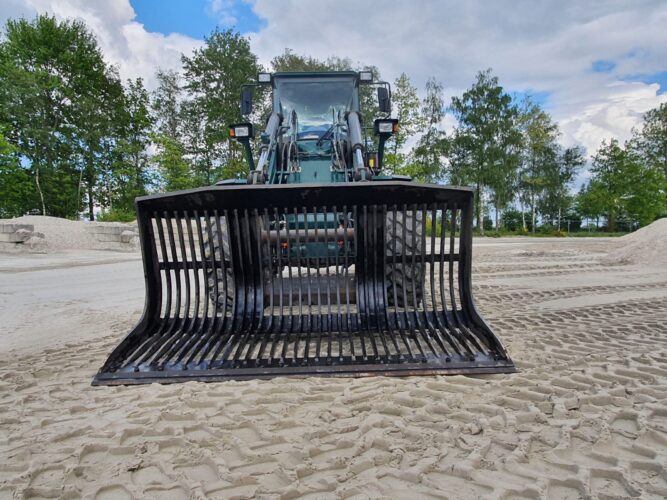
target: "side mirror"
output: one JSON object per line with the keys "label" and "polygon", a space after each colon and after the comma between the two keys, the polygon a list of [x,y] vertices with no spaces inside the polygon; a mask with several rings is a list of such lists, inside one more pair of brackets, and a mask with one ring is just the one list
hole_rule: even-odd
{"label": "side mirror", "polygon": [[385,113],[391,113],[391,101],[389,91],[386,87],[378,87],[377,91],[378,99],[378,103],[380,112]]}
{"label": "side mirror", "polygon": [[244,88],[242,91],[241,100],[241,115],[244,116],[250,115],[252,112],[253,104],[252,100],[253,96],[252,93],[252,89],[248,88]]}

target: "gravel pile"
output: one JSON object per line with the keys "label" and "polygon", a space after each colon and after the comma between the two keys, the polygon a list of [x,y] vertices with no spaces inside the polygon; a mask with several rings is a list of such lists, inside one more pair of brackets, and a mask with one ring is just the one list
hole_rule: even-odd
{"label": "gravel pile", "polygon": [[663,218],[658,220],[647,226],[620,238],[623,243],[623,246],[615,250],[608,255],[608,260],[612,262],[619,262],[639,264],[650,266],[662,266],[667,265],[667,218]]}
{"label": "gravel pile", "polygon": [[35,231],[43,233],[48,244],[49,250],[88,249],[92,249],[96,250],[105,248],[104,244],[99,242],[90,234],[85,229],[87,223],[80,221],[75,221],[49,216],[24,216],[6,221],[24,224],[32,224]]}

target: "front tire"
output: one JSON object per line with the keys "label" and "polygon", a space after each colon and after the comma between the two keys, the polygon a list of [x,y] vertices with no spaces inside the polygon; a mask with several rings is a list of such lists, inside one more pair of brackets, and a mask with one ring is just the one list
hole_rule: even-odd
{"label": "front tire", "polygon": [[[209,264],[213,255],[215,257],[216,267],[215,271],[207,263],[206,275],[210,299],[215,308],[217,313],[225,311],[231,312],[235,301],[235,285],[233,273],[230,267],[225,267],[223,275],[222,255],[220,251],[220,242],[221,240],[225,260],[229,263],[231,259],[230,242],[225,217],[219,217],[220,238],[218,236],[219,230],[214,218],[210,221],[212,241],[209,241],[208,231],[206,231],[203,238],[205,257]],[[265,266],[263,280],[265,293],[269,290],[270,276],[269,269]],[[250,226],[253,233],[257,223],[266,228],[270,224],[263,218],[259,218],[259,222],[251,222]],[[263,243],[261,249],[263,257],[270,255],[269,246]],[[278,275],[278,270],[274,269],[274,276]],[[216,292],[216,281],[217,283],[217,295]]]}
{"label": "front tire", "polygon": [[[209,234],[206,230],[203,237],[204,255],[207,263],[206,272],[206,278],[209,294],[209,298],[217,311],[231,310],[234,303],[235,290],[233,276],[232,272],[230,268],[224,268],[222,253],[228,262],[230,258],[230,246],[225,217],[220,217],[217,225],[214,218],[210,219],[211,241],[209,241]],[[210,266],[210,262],[214,258],[216,264],[214,269]],[[222,241],[222,248],[223,252],[220,251],[220,241]],[[216,281],[217,283],[217,295],[216,292]]]}
{"label": "front tire", "polygon": [[[423,302],[425,274],[425,267],[423,263],[416,262],[412,264],[412,254],[421,257],[424,253],[423,224],[423,211],[400,211],[388,211],[386,219],[386,253],[390,260],[386,267],[387,293],[387,298],[389,306],[406,307],[412,306],[417,307]],[[391,261],[396,254],[396,265]],[[402,254],[406,254],[404,265]]]}

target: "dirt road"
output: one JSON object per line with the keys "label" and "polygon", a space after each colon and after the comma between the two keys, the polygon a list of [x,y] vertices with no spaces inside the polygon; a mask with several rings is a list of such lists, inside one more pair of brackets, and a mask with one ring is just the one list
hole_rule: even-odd
{"label": "dirt road", "polygon": [[11,350],[29,351],[55,347],[71,341],[93,340],[108,335],[108,327],[115,322],[138,321],[142,310],[144,293],[143,275],[140,258],[137,254],[91,251],[62,253],[52,255],[0,256],[0,352]]}
{"label": "dirt road", "polygon": [[[209,384],[191,383],[168,386],[90,387],[90,380],[109,352],[138,318],[144,301],[140,262],[135,259],[96,265],[94,256],[78,256],[31,271],[0,258],[0,498],[60,497],[71,498],[239,498],[257,496],[268,498],[397,498],[665,498],[667,488],[667,270],[606,263],[602,259],[621,243],[604,239],[521,239],[475,240],[473,284],[479,309],[507,346],[520,372],[507,376],[335,379],[282,379]],[[86,261],[71,268],[72,259]]]}

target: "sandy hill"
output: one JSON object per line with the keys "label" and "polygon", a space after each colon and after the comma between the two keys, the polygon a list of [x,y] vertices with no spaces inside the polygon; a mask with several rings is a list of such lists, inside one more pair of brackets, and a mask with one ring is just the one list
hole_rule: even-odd
{"label": "sandy hill", "polygon": [[620,238],[623,243],[623,246],[611,252],[608,257],[609,260],[615,262],[624,262],[654,266],[660,266],[667,265],[667,218],[663,218],[658,220],[647,226]]}

